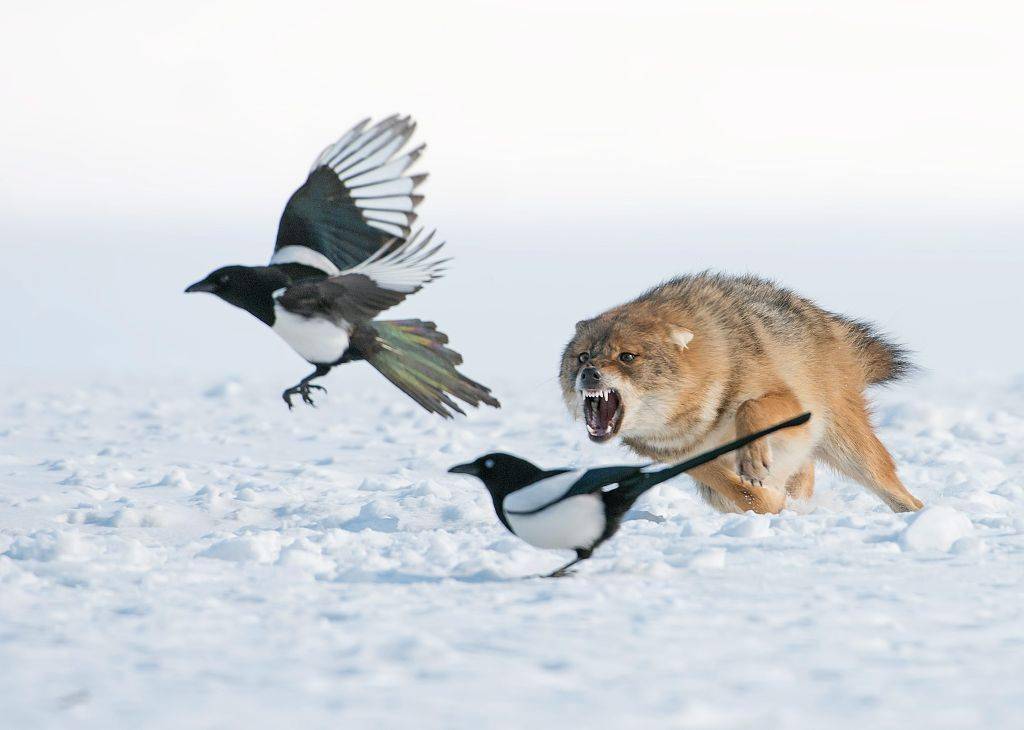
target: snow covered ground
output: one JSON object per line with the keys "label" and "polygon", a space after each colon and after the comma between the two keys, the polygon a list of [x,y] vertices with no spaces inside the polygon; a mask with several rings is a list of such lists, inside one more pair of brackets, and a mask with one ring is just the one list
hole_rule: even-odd
{"label": "snow covered ground", "polygon": [[0,703],[4,727],[488,728],[493,727],[879,728],[1016,727],[1024,708],[1024,451],[1024,381],[924,382],[880,393],[877,420],[909,486],[929,507],[917,516],[894,515],[857,486],[822,472],[814,500],[779,516],[719,515],[697,501],[686,477],[658,488],[640,502],[618,536],[568,580],[524,578],[560,565],[563,555],[531,549],[503,531],[479,482],[445,473],[447,466],[498,447],[551,466],[635,461],[616,447],[595,448],[563,414],[552,382],[510,382],[496,388],[506,407],[447,424],[420,412],[359,364],[331,374],[323,407],[287,412],[277,395],[286,382],[80,377],[51,384],[7,378],[0,407]]}

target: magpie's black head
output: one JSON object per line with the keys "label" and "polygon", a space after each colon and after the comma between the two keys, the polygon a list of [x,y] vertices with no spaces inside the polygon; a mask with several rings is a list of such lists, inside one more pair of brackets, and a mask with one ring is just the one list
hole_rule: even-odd
{"label": "magpie's black head", "polygon": [[288,284],[287,276],[271,267],[253,267],[233,265],[220,268],[212,272],[204,279],[194,283],[185,289],[186,293],[204,292],[213,294],[232,305],[245,309],[268,324],[273,324],[273,307],[272,292]]}
{"label": "magpie's black head", "polygon": [[507,494],[535,481],[544,472],[539,467],[524,459],[505,453],[488,453],[471,462],[454,466],[449,469],[449,473],[465,474],[478,477],[493,495],[502,497]]}

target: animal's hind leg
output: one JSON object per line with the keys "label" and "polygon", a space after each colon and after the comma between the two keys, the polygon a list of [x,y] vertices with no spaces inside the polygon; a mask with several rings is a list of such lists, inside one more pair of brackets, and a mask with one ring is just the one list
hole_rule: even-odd
{"label": "animal's hind leg", "polygon": [[799,500],[803,500],[810,499],[813,494],[815,478],[814,464],[813,458],[792,475],[786,485],[786,491],[792,499]]}
{"label": "animal's hind leg", "polygon": [[841,409],[832,414],[833,418],[823,443],[824,458],[833,468],[863,485],[880,497],[894,512],[906,512],[919,510],[924,504],[907,490],[898,477],[895,464],[890,454],[873,432],[863,398],[859,396],[846,400]]}

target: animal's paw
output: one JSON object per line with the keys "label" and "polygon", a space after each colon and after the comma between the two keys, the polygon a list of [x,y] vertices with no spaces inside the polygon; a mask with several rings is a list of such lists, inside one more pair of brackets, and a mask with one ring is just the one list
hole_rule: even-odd
{"label": "animal's paw", "polygon": [[770,473],[772,461],[771,447],[766,439],[760,439],[740,449],[738,457],[738,473],[743,481],[754,486],[761,487],[767,479]]}

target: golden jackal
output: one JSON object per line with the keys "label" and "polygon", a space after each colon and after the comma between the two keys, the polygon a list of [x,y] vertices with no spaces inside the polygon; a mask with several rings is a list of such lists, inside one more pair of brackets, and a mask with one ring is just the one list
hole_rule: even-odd
{"label": "golden jackal", "polygon": [[560,380],[569,411],[584,421],[589,437],[598,443],[620,435],[623,443],[642,456],[669,463],[808,410],[814,413],[808,425],[780,432],[690,472],[706,501],[724,511],[779,512],[788,496],[799,499],[812,495],[815,461],[820,460],[870,489],[896,512],[918,510],[923,505],[900,483],[892,458],[872,430],[863,393],[868,385],[896,380],[911,367],[904,350],[874,331],[869,324],[825,311],[814,303],[764,279],[703,273],[674,279],[596,317],[580,322],[562,357]]}

